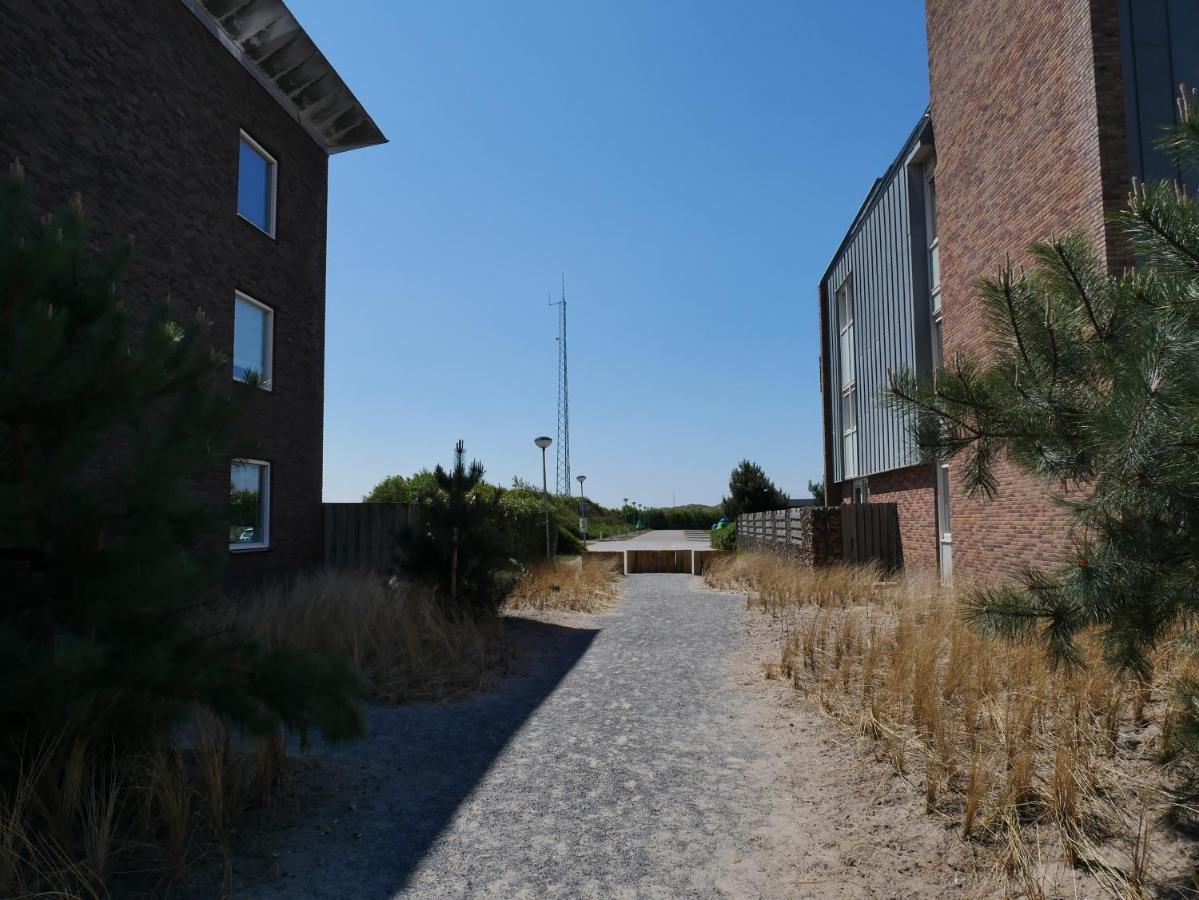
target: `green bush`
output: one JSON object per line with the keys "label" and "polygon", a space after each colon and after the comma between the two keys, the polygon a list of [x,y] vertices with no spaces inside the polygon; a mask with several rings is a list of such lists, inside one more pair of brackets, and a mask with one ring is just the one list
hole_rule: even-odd
{"label": "green bush", "polygon": [[586,546],[582,540],[569,530],[559,527],[558,532],[557,555],[578,555],[586,551]]}
{"label": "green bush", "polygon": [[710,544],[713,549],[724,550],[736,550],[736,523],[729,523],[722,527],[712,531],[710,537]]}
{"label": "green bush", "polygon": [[698,504],[690,504],[676,507],[653,507],[644,510],[642,518],[647,528],[663,530],[708,529],[721,515],[721,507]]}

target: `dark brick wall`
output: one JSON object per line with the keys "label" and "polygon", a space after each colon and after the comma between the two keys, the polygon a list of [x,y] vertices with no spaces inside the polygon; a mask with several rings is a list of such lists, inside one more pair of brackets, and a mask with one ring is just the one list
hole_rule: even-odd
{"label": "dark brick wall", "polygon": [[[98,245],[108,246],[120,236],[133,233],[139,253],[123,292],[127,303],[138,311],[165,297],[204,310],[211,320],[213,343],[227,353],[232,352],[234,293],[237,288],[275,309],[274,390],[256,395],[240,453],[272,462],[272,549],[231,555],[229,574],[234,581],[252,580],[320,561],[327,156],[178,0],[46,0],[20,3],[20,14],[6,15],[0,33],[0,158],[22,160],[38,206],[53,209],[80,190]],[[278,159],[277,240],[236,217],[236,174],[241,127]],[[228,498],[228,467],[207,478],[202,489],[223,508]]]}
{"label": "dark brick wall", "polygon": [[[987,352],[985,317],[975,292],[976,281],[997,272],[1008,254],[1019,265],[1030,242],[1072,228],[1086,229],[1115,265],[1124,259],[1104,221],[1105,211],[1121,203],[1128,183],[1116,7],[1113,0],[927,0],[927,15],[932,111],[936,131],[939,233],[941,245],[945,358]],[[1000,467],[1000,495],[991,501],[964,495],[958,463],[951,466],[955,572],[972,577],[1008,576],[1024,563],[1049,566],[1059,561],[1067,545],[1066,516],[1052,501],[1053,486],[1032,481],[1006,465]]]}

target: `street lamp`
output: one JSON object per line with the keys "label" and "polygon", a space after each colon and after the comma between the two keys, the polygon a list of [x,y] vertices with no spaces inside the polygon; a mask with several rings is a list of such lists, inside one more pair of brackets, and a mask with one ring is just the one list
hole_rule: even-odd
{"label": "street lamp", "polygon": [[551,539],[549,506],[546,463],[546,449],[552,444],[552,439],[547,436],[540,436],[534,439],[535,445],[541,449],[543,466],[543,495],[546,536],[546,555],[548,562],[553,560],[553,551]]}
{"label": "street lamp", "polygon": [[587,476],[579,474],[576,478],[580,485],[580,502],[579,506],[580,514],[580,530],[585,541],[587,537],[586,519],[587,509],[584,494],[584,483]]}

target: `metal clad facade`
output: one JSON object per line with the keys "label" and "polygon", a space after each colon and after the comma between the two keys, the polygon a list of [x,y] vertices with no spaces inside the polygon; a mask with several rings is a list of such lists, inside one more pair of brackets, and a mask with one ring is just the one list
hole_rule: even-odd
{"label": "metal clad facade", "polygon": [[898,159],[871,194],[829,268],[824,285],[825,318],[829,325],[823,338],[824,352],[829,362],[829,376],[825,388],[830,392],[831,424],[835,438],[832,457],[833,478],[838,482],[846,480],[841,399],[841,370],[837,291],[852,278],[854,305],[854,344],[858,410],[857,465],[851,475],[862,477],[918,463],[911,432],[911,417],[884,407],[878,400],[889,384],[890,373],[902,370],[927,371],[927,341],[921,341],[921,355],[917,351],[917,327],[928,329],[928,322],[916,323],[917,310],[927,309],[927,298],[914,298],[914,284],[925,285],[923,254],[914,263],[913,216],[918,216],[919,232],[923,235],[923,196],[910,188],[908,168],[902,163],[920,142],[928,123],[924,119]]}
{"label": "metal clad facade", "polygon": [[[1173,160],[1155,146],[1165,127],[1174,123],[1178,86],[1184,83],[1190,88],[1199,87],[1199,0],[1119,0],[1122,75],[1125,89],[1125,108],[1130,166],[1133,175],[1144,180],[1173,179],[1182,175]],[[1188,171],[1186,181],[1192,190],[1199,186],[1199,178]]]}

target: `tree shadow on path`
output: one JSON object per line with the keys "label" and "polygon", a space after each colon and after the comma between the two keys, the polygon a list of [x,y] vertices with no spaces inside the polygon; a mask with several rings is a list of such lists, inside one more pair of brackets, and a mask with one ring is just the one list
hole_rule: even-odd
{"label": "tree shadow on path", "polygon": [[324,795],[318,806],[287,831],[267,836],[274,852],[269,874],[244,855],[235,862],[238,897],[324,897],[389,898],[402,891],[422,859],[516,733],[588,651],[599,629],[580,629],[514,617],[505,621],[506,640],[517,650],[513,673],[504,677],[494,689],[457,702],[370,709],[370,736],[366,741],[328,749],[319,754],[314,771]]}

